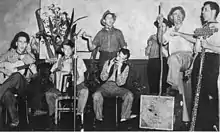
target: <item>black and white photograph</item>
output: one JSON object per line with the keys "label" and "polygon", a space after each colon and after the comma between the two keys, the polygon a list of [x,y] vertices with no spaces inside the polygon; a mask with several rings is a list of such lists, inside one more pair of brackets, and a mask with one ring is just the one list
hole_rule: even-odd
{"label": "black and white photograph", "polygon": [[124,131],[219,131],[220,103],[219,99],[220,95],[220,6],[220,0],[0,0],[0,7],[0,127],[0,131]]}

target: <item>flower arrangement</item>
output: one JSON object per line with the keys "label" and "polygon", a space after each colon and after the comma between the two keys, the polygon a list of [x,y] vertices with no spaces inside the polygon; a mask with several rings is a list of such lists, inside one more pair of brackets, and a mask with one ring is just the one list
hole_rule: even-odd
{"label": "flower arrangement", "polygon": [[65,40],[69,39],[75,42],[75,36],[76,38],[79,34],[81,30],[80,29],[77,33],[76,30],[77,21],[78,21],[87,17],[88,16],[84,16],[74,20],[74,8],[72,9],[72,13],[70,18],[68,13],[64,11],[62,11],[60,7],[53,4],[50,5],[45,8],[47,8],[45,12],[41,12],[41,8],[37,9],[35,12],[35,14],[37,21],[39,32],[37,32],[31,44],[32,50],[35,54],[39,54],[39,43],[45,43],[49,57],[50,58],[54,58],[55,55],[52,54],[52,51],[50,51],[50,45],[52,45],[57,53],[59,53],[59,51],[60,47]]}

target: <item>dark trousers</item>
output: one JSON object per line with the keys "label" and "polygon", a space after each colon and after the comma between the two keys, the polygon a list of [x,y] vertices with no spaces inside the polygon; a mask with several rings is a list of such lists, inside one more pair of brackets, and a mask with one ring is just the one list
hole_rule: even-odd
{"label": "dark trousers", "polygon": [[[213,126],[214,125],[218,125],[218,92],[217,81],[219,73],[219,69],[220,59],[218,54],[212,53],[206,53],[203,67],[201,85],[200,97],[199,101],[198,110],[196,121],[195,130],[202,131],[200,130],[207,131],[214,131]],[[193,100],[195,95],[198,78],[198,77],[200,65],[200,54],[199,54],[196,59],[194,63],[192,74],[192,80]]]}
{"label": "dark trousers", "polygon": [[7,90],[10,89],[15,89],[18,94],[22,97],[24,95],[25,95],[26,88],[27,84],[27,82],[23,75],[19,74],[21,73],[15,72],[17,73],[14,73],[6,80],[5,81],[0,87],[0,99],[1,101],[2,97]]}
{"label": "dark trousers", "polygon": [[16,98],[13,93],[9,90],[7,90],[3,96],[2,99],[2,104],[4,104],[4,107],[8,110],[10,117],[12,121],[12,122],[16,122],[18,119],[18,112],[16,108],[17,99]]}
{"label": "dark trousers", "polygon": [[52,83],[48,80],[50,79],[46,79],[46,81],[44,81],[44,78],[40,76],[34,79],[32,79],[32,80],[29,84],[27,90],[27,95],[28,103],[29,107],[35,110],[40,109],[46,108],[44,104],[46,104],[45,93],[47,90],[53,87],[54,87]]}
{"label": "dark trousers", "polygon": [[22,97],[25,95],[26,88],[27,82],[25,78],[19,73],[13,73],[0,87],[0,98],[1,102],[8,110],[12,120],[12,122],[17,120],[18,118],[18,114],[16,108],[16,101],[17,101],[14,95],[14,92],[18,93],[19,96]]}
{"label": "dark trousers", "polygon": [[[150,87],[150,93],[158,94],[159,93],[159,89],[160,75],[161,71],[160,58],[150,58],[148,62],[147,71],[149,87]],[[169,88],[169,85],[166,80],[167,80],[168,68],[167,59],[165,58],[163,58],[163,68],[162,85],[162,93],[165,93],[167,88],[168,86]]]}

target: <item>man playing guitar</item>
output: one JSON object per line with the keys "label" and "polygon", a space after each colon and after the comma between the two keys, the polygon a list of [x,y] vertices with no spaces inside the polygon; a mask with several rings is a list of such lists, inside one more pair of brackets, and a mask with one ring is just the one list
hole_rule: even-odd
{"label": "man playing guitar", "polygon": [[[35,75],[36,75],[37,71],[36,72],[36,67],[33,63],[35,62],[35,58],[33,54],[27,52],[26,48],[30,40],[29,35],[24,32],[20,32],[15,35],[15,36],[11,43],[11,47],[10,48],[6,53],[1,56],[0,57],[0,73],[5,75],[4,76],[3,80],[1,77],[0,88],[0,99],[1,103],[5,105],[9,112],[10,118],[11,116],[11,121],[10,126],[13,127],[17,127],[19,123],[18,113],[16,107],[15,108],[16,100],[11,90],[15,90],[20,97],[24,96],[26,87],[29,79]],[[21,68],[26,68],[26,70],[25,70]]]}

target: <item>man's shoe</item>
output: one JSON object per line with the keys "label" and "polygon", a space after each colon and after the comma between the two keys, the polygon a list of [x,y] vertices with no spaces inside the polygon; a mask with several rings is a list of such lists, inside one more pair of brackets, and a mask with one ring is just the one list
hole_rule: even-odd
{"label": "man's shoe", "polygon": [[101,130],[101,128],[103,124],[103,120],[101,119],[95,119],[93,124],[93,128],[96,130]]}
{"label": "man's shoe", "polygon": [[46,115],[47,113],[47,111],[45,111],[38,109],[39,110],[35,110],[35,113],[34,111],[33,116],[37,116]]}
{"label": "man's shoe", "polygon": [[123,118],[119,121],[122,122],[132,119],[133,119],[137,117],[137,115],[133,114],[131,115],[130,116],[130,117],[126,119],[124,118]]}
{"label": "man's shoe", "polygon": [[76,119],[77,127],[76,128],[77,130],[81,130],[83,127],[82,118],[81,120],[81,115],[76,115]]}
{"label": "man's shoe", "polygon": [[10,127],[15,128],[16,126],[17,128],[19,124],[19,120],[17,119],[15,120],[10,123]]}

